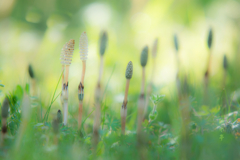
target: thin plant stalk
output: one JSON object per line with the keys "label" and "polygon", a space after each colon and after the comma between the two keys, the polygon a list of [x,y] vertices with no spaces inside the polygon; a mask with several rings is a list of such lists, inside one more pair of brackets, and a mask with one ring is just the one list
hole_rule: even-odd
{"label": "thin plant stalk", "polygon": [[177,68],[176,75],[176,83],[178,96],[178,100],[180,101],[181,91],[180,86],[181,88],[180,84],[179,73],[180,69],[180,65],[179,52],[179,44],[177,35],[175,33],[174,38],[175,53],[176,57],[175,55],[176,59],[176,64]]}
{"label": "thin plant stalk", "polygon": [[63,105],[63,122],[65,126],[67,125],[68,117],[68,83],[69,85],[68,79],[69,73],[69,69],[72,59],[74,48],[75,40],[71,39],[68,43],[65,44],[62,50],[61,58],[62,62],[61,60],[62,65],[62,70],[64,70],[64,68],[63,66],[65,66],[65,73],[63,77],[62,75],[62,80],[64,80],[62,88],[61,99],[61,101]]}
{"label": "thin plant stalk", "polygon": [[208,40],[207,38],[208,52],[209,52],[208,57],[206,71],[204,77],[204,103],[207,104],[208,102],[208,88],[209,82],[210,70],[212,59],[212,49],[213,33],[211,28],[209,31]]}
{"label": "thin plant stalk", "polygon": [[158,40],[157,38],[154,42],[152,52],[152,71],[149,84],[148,85],[147,89],[146,104],[144,112],[144,117],[145,115],[146,114],[149,102],[150,96],[152,93],[153,81],[155,76],[156,60],[157,53],[158,47]]}
{"label": "thin plant stalk", "polygon": [[97,85],[95,92],[95,106],[96,108],[95,113],[95,117],[93,127],[93,143],[95,150],[99,140],[99,130],[101,122],[101,79],[103,72],[103,56],[105,53],[107,46],[108,37],[106,32],[102,32],[100,36],[99,46],[100,60],[99,75]]}
{"label": "thin plant stalk", "polygon": [[56,145],[58,145],[58,140],[59,126],[60,122],[59,117],[58,113],[59,115],[59,112],[57,112],[57,118],[55,119],[53,119],[52,124],[54,136],[54,141],[52,142]]}
{"label": "thin plant stalk", "polygon": [[126,118],[127,114],[127,101],[128,103],[127,98],[129,89],[130,79],[132,78],[133,70],[133,65],[131,61],[130,61],[127,66],[126,72],[125,73],[126,81],[126,85],[124,97],[123,103],[121,109],[121,130],[123,135],[125,135]]}
{"label": "thin plant stalk", "polygon": [[103,73],[103,56],[101,56],[100,59],[100,66],[99,73],[98,82],[99,84]]}
{"label": "thin plant stalk", "polygon": [[191,144],[189,137],[190,132],[189,128],[189,124],[191,120],[190,117],[190,109],[189,92],[189,86],[186,77],[183,83],[181,85],[180,105],[179,112],[180,110],[182,121],[180,145],[180,150],[181,148],[180,155],[181,159],[190,159]]}
{"label": "thin plant stalk", "polygon": [[144,94],[145,80],[145,67],[142,67],[142,76],[141,89],[140,94]]}
{"label": "thin plant stalk", "polygon": [[79,106],[78,123],[78,128],[80,131],[82,123],[83,107],[84,90],[84,81],[86,69],[86,63],[88,52],[88,40],[86,32],[83,32],[80,37],[80,41],[79,45],[80,49],[80,58],[82,61],[82,74],[80,83],[78,87],[78,92]]}
{"label": "thin plant stalk", "polygon": [[27,128],[31,112],[30,101],[28,96],[26,95],[25,94],[23,99],[22,106],[22,123],[20,125],[16,140],[15,147],[16,150],[18,150],[20,146],[23,136],[24,135]]}
{"label": "thin plant stalk", "polygon": [[[222,105],[224,110],[225,108],[225,111],[228,104],[227,103],[227,99],[226,84],[227,72],[228,66],[227,59],[226,55],[224,55],[223,62],[223,76],[222,80],[223,78],[222,82],[223,80],[222,85],[223,92],[222,96],[223,98],[222,103],[223,103]],[[229,107],[228,112],[230,112],[230,108]]]}
{"label": "thin plant stalk", "polygon": [[141,86],[140,95],[138,103],[138,111],[137,126],[137,130],[138,140],[141,141],[141,135],[142,123],[144,116],[144,111],[146,104],[144,92],[145,84],[145,67],[147,63],[148,57],[148,48],[146,45],[142,51],[140,60],[142,68],[142,79]]}
{"label": "thin plant stalk", "polygon": [[0,146],[3,146],[4,144],[4,140],[7,133],[7,120],[9,113],[8,114],[9,106],[9,102],[7,97],[6,97],[3,102],[1,110],[2,121],[2,125],[1,138]]}

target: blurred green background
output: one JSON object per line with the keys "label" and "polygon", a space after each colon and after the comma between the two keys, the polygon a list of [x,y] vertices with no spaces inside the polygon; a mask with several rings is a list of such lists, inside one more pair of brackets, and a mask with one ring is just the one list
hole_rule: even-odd
{"label": "blurred green background", "polygon": [[[133,77],[131,81],[129,92],[129,101],[131,104],[131,95],[138,95],[140,90],[141,69],[140,64],[140,55],[141,51],[146,44],[150,47],[150,54],[155,37],[159,39],[159,48],[157,56],[156,75],[153,81],[155,85],[162,88],[153,94],[165,94],[167,99],[171,99],[171,95],[175,92],[176,62],[175,52],[173,44],[173,34],[178,34],[180,49],[179,53],[181,64],[181,69],[190,79],[191,83],[197,84],[201,85],[206,67],[208,51],[206,42],[209,28],[212,27],[214,35],[213,42],[213,61],[211,67],[211,78],[215,80],[213,85],[217,86],[221,82],[222,72],[222,63],[223,55],[226,54],[230,63],[239,59],[236,55],[239,51],[240,5],[240,1],[232,0],[131,0],[99,0],[97,1],[91,0],[0,0],[0,82],[6,86],[2,90],[1,99],[15,88],[17,84],[25,85],[29,80],[27,69],[29,63],[31,63],[35,72],[37,78],[38,94],[43,103],[49,104],[58,80],[61,74],[60,54],[64,43],[71,39],[75,39],[75,49],[72,63],[70,67],[69,94],[70,112],[76,112],[78,107],[77,88],[80,81],[82,63],[79,54],[79,38],[82,32],[86,31],[89,41],[89,56],[87,62],[85,89],[85,102],[90,108],[94,108],[94,89],[96,85],[99,67],[99,58],[98,43],[100,32],[103,30],[107,31],[109,39],[108,47],[104,59],[104,72],[102,82],[104,87],[108,84],[106,95],[107,97],[106,102],[114,111],[119,113],[123,97],[125,81],[125,71],[127,64],[130,60],[133,62],[134,68]],[[146,70],[148,83],[152,68],[151,61],[151,53],[149,59]],[[54,111],[61,108],[60,97],[53,104]],[[59,84],[57,94],[62,90]],[[128,107],[136,107],[136,102]],[[240,87],[236,83],[232,87]]]}

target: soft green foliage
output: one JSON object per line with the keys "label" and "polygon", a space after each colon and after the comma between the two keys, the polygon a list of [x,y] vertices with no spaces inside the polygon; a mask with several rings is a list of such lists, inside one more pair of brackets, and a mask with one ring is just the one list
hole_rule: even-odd
{"label": "soft green foliage", "polygon": [[160,102],[163,101],[163,100],[165,96],[166,95],[153,95],[152,94],[151,99],[154,105],[156,105]]}
{"label": "soft green foliage", "polygon": [[2,107],[1,114],[2,118],[7,118],[8,116],[9,105],[9,101],[8,98],[5,98],[3,102]]}

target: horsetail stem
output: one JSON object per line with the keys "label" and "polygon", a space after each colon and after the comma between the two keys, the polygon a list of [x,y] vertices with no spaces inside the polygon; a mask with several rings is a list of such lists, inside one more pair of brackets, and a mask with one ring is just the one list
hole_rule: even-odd
{"label": "horsetail stem", "polygon": [[127,82],[126,80],[126,85],[124,99],[121,109],[121,127],[122,133],[124,136],[125,132],[126,119],[127,113],[127,98],[129,87],[131,77],[132,79],[133,69],[133,65],[131,61],[130,61],[127,66],[126,70],[125,75]]}
{"label": "horsetail stem", "polygon": [[206,71],[204,77],[204,102],[207,103],[208,99],[208,85],[209,81],[210,69],[212,58],[212,48],[213,36],[213,32],[211,27],[209,30],[207,41],[208,48],[209,52],[208,56],[207,65]]}
{"label": "horsetail stem", "polygon": [[148,48],[149,47],[145,46],[142,51],[141,54],[140,62],[142,67],[142,79],[140,95],[138,103],[138,115],[137,130],[137,134],[140,135],[141,131],[141,127],[144,114],[145,106],[145,98],[144,94],[145,82],[145,67],[147,63],[148,57]]}
{"label": "horsetail stem", "polygon": [[62,123],[63,119],[61,111],[62,110],[58,110],[57,115],[57,119],[59,123]]}
{"label": "horsetail stem", "polygon": [[82,119],[83,105],[84,91],[84,87],[80,81],[80,83],[78,89],[78,95],[79,103],[79,107],[78,122],[78,128],[80,131],[81,127]]}
{"label": "horsetail stem", "polygon": [[58,137],[57,136],[59,132],[59,123],[58,119],[53,119],[52,124],[53,131],[54,135],[54,144],[57,145],[58,143]]}
{"label": "horsetail stem", "polygon": [[78,92],[79,106],[78,123],[78,129],[81,129],[82,117],[83,106],[84,90],[84,80],[86,68],[86,62],[88,54],[88,38],[86,32],[83,32],[80,37],[79,47],[80,49],[80,58],[82,61],[82,75],[80,83],[78,87]]}
{"label": "horsetail stem", "polygon": [[31,113],[30,100],[28,96],[28,95],[25,94],[23,98],[22,107],[22,113],[21,111],[22,115],[22,121],[21,119],[22,123],[20,125],[19,130],[17,135],[16,144],[16,149],[19,149],[22,139],[23,136],[27,127]]}
{"label": "horsetail stem", "polygon": [[1,141],[1,146],[3,146],[4,141],[6,133],[7,133],[7,119],[9,115],[9,111],[8,113],[9,107],[9,101],[7,97],[6,97],[3,102],[1,110],[2,122],[2,130],[1,134],[2,132]]}
{"label": "horsetail stem", "polygon": [[68,83],[69,67],[71,63],[74,49],[75,40],[71,39],[63,46],[61,57],[60,59],[63,61],[61,61],[62,65],[62,71],[65,71],[64,75],[62,77],[63,82],[62,83],[62,87],[61,100],[64,110],[64,115],[63,117],[64,121],[64,125],[67,125],[68,109]]}
{"label": "horsetail stem", "polygon": [[95,105],[96,107],[95,116],[93,128],[93,142],[95,149],[97,145],[98,144],[99,134],[99,130],[101,122],[101,79],[103,71],[103,55],[104,55],[106,51],[107,43],[108,39],[107,34],[106,32],[102,32],[100,35],[99,46],[100,60],[99,75],[97,85],[95,92]]}
{"label": "horsetail stem", "polygon": [[158,38],[156,38],[153,44],[152,53],[152,72],[151,76],[150,81],[147,88],[146,104],[144,114],[145,116],[147,108],[149,103],[149,99],[151,94],[153,85],[153,81],[155,73],[155,70],[156,66],[155,68],[156,63],[156,59],[158,47]]}
{"label": "horsetail stem", "polygon": [[179,49],[179,46],[177,34],[174,34],[174,44],[176,52],[177,53]]}

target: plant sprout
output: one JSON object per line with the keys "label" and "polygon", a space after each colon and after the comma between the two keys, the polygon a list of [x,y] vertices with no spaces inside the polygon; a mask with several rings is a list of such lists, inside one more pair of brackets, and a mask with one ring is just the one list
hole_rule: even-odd
{"label": "plant sprout", "polygon": [[127,66],[125,74],[126,79],[126,83],[125,94],[123,103],[121,109],[121,125],[122,133],[124,136],[125,132],[126,119],[127,113],[127,98],[129,87],[131,77],[132,79],[133,69],[133,65],[131,61],[130,61]]}
{"label": "plant sprout", "polygon": [[158,103],[162,101],[164,99],[165,95],[159,95],[161,96],[157,95],[153,95],[151,98],[152,101],[154,106],[152,111],[149,115],[149,123],[155,120],[158,114],[156,108]]}

